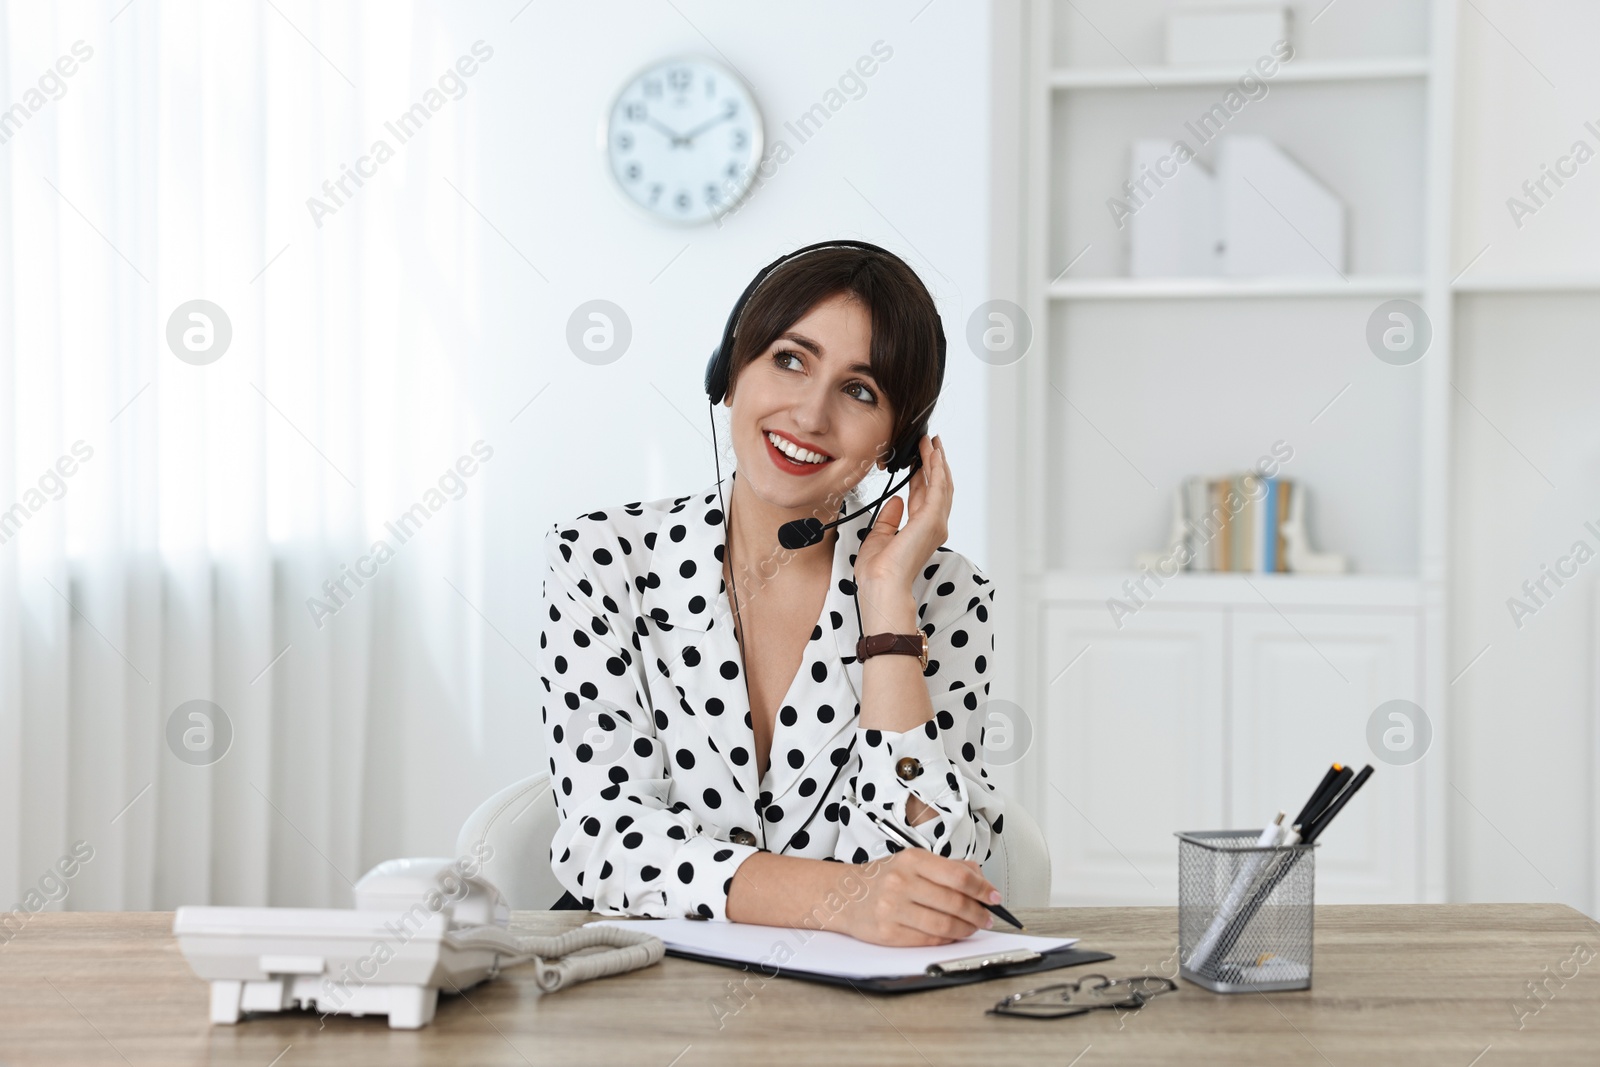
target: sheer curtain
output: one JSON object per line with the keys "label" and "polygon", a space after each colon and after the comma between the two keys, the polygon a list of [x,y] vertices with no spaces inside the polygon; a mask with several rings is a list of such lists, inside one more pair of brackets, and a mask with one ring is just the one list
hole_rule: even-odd
{"label": "sheer curtain", "polygon": [[[469,403],[475,245],[486,237],[471,221],[473,111],[423,95],[471,46],[438,33],[411,7],[373,2],[143,0],[56,4],[0,2],[0,130],[0,906],[35,893],[55,902],[55,863],[80,840],[94,851],[52,907],[146,909],[193,903],[342,905],[366,864],[395,853],[410,793],[433,784],[405,782],[399,706],[420,700],[471,729],[482,673],[482,500],[495,463]],[[386,126],[411,108],[415,128],[403,142]]]}

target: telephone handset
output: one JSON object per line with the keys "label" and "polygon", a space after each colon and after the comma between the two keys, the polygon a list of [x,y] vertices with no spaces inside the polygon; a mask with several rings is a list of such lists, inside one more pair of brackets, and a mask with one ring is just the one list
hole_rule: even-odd
{"label": "telephone handset", "polygon": [[[501,893],[480,872],[493,849],[481,841],[473,858],[398,858],[380,863],[355,883],[355,910],[336,909],[185,906],[176,910],[173,928],[183,954],[198,977],[211,982],[211,1022],[236,1024],[243,1012],[314,1009],[326,1014],[386,1014],[391,1028],[417,1028],[433,1020],[439,992],[454,993],[495,977],[505,967],[533,961],[537,985],[547,994],[579,982],[648,966],[664,957],[664,943],[653,935],[607,926],[576,928],[558,936],[516,935],[509,929],[510,909]],[[607,951],[571,955],[589,947]]]}

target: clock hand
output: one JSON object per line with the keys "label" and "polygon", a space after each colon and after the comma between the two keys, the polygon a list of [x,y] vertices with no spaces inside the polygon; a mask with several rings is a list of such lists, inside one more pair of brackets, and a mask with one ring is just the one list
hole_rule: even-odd
{"label": "clock hand", "polygon": [[691,143],[694,138],[711,127],[732,117],[731,115],[724,113],[706,122],[699,125],[683,135],[684,143]]}
{"label": "clock hand", "polygon": [[646,122],[668,135],[671,141],[674,146],[681,143],[686,143],[686,139],[681,135],[653,117],[647,117]]}

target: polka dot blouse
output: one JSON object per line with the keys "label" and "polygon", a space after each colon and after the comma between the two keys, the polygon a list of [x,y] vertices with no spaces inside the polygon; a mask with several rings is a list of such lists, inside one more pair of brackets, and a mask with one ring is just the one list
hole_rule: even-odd
{"label": "polka dot blouse", "polygon": [[[550,854],[554,876],[586,907],[605,914],[725,919],[727,895],[736,867],[757,850],[858,864],[902,849],[896,829],[945,857],[987,859],[1002,824],[1002,800],[984,771],[974,713],[987,695],[994,644],[991,581],[963,555],[939,546],[914,582],[912,591],[929,648],[925,677],[935,715],[920,727],[900,733],[859,727],[863,666],[854,655],[859,632],[851,578],[855,553],[871,525],[871,510],[839,526],[827,598],[777,715],[766,774],[757,779],[751,714],[722,566],[725,532],[716,482],[697,494],[623,505],[553,524],[545,538],[547,562],[538,666],[544,687],[543,722],[560,821]],[[913,827],[905,810],[913,794],[936,812]],[[924,772],[906,781],[896,773],[897,762],[909,755]],[[845,513],[865,503],[852,492]]]}

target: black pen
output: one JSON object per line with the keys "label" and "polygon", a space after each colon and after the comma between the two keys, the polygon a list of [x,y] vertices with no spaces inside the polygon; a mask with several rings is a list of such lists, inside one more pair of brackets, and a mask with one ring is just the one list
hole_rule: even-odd
{"label": "black pen", "polygon": [[[882,821],[869,811],[868,816],[879,826],[893,832],[910,847],[927,850],[925,846],[911,838],[897,826],[892,823]],[[983,903],[984,907],[993,914],[1019,929],[1025,928],[1019,920],[1000,904]]]}

